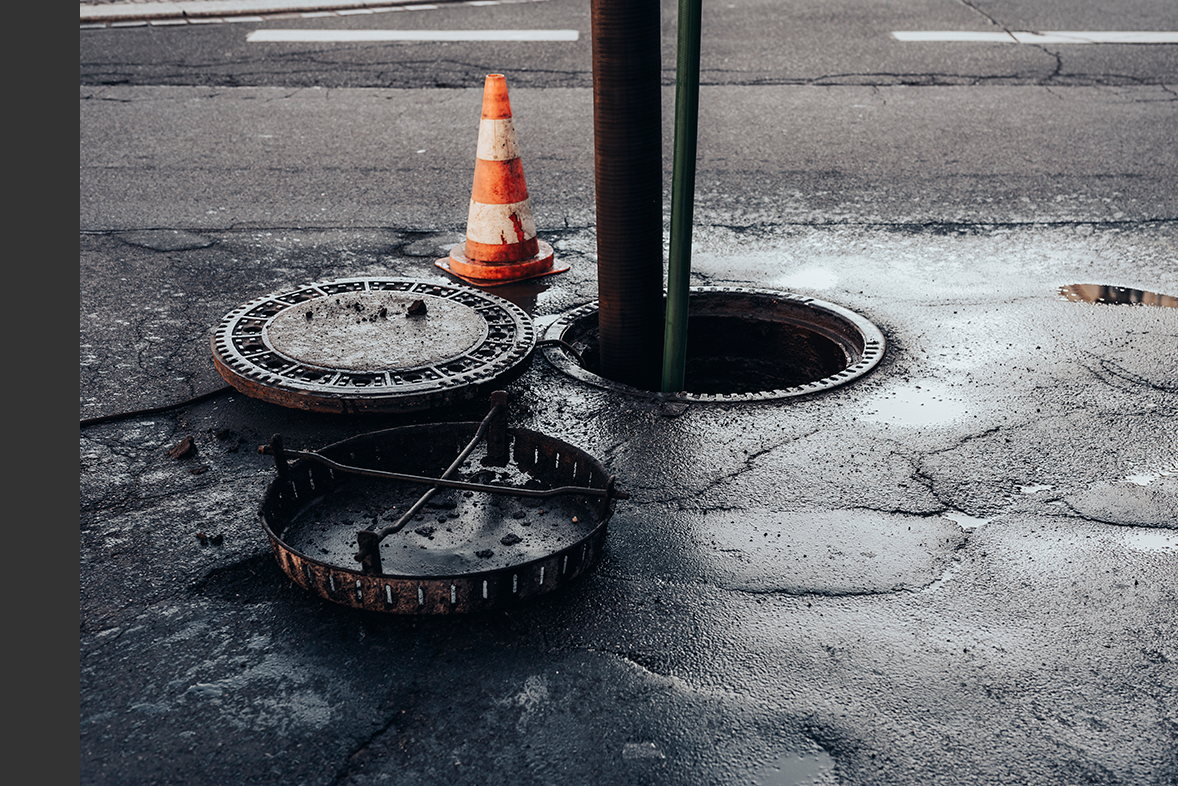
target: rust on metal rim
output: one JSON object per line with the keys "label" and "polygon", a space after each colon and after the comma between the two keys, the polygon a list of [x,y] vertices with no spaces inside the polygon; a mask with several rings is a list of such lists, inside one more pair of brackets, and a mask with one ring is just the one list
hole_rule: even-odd
{"label": "rust on metal rim", "polygon": [[246,395],[296,409],[336,413],[407,412],[473,400],[523,373],[529,363],[538,337],[529,315],[510,301],[462,285],[384,278],[348,278],[316,283],[256,298],[231,311],[215,329],[210,341],[215,367],[224,379]]}
{"label": "rust on metal rim", "polygon": [[[301,458],[288,464],[283,460],[259,507],[259,520],[271,543],[280,568],[299,586],[330,601],[355,608],[405,615],[470,613],[510,607],[567,586],[592,568],[601,553],[616,499],[626,495],[613,493],[613,480],[599,460],[566,442],[529,430],[504,428],[503,460],[491,458],[499,449],[492,443],[482,461],[476,453],[459,473],[460,479],[494,474],[511,475],[519,489],[583,487],[593,495],[561,489],[562,497],[521,503],[530,507],[512,510],[496,500],[513,498],[456,489],[437,493],[434,512],[424,511],[426,524],[402,531],[381,545],[380,570],[366,570],[354,549],[357,523],[354,511],[414,497],[429,486],[418,484],[408,491],[397,481],[346,474],[321,461]],[[435,477],[480,427],[476,422],[414,425],[365,434],[323,447],[314,455],[344,464],[392,473],[421,473]],[[441,525],[428,517],[443,512]]]}

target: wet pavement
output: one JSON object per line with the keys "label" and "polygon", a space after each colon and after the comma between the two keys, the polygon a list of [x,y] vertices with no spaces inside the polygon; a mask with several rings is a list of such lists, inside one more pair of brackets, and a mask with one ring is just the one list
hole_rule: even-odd
{"label": "wet pavement", "polygon": [[[1069,299],[1084,284],[1178,296],[1177,231],[1171,221],[1042,225],[732,226],[698,221],[692,284],[779,289],[837,303],[872,320],[889,342],[879,367],[858,381],[808,398],[675,407],[571,379],[539,355],[508,389],[512,424],[559,437],[601,460],[631,498],[619,500],[597,569],[570,587],[506,611],[468,616],[407,617],[350,609],[304,591],[280,570],[255,513],[276,469],[256,448],[280,432],[289,447],[313,449],[368,431],[415,422],[482,419],[484,402],[418,414],[351,416],[299,412],[228,392],[188,406],[81,427],[81,783],[530,784],[1082,784],[1175,784],[1178,775],[1178,409],[1178,311],[1159,296],[1120,305]],[[195,233],[162,229],[82,234],[81,278],[104,283],[81,294],[82,419],[178,402],[224,385],[212,365],[208,335],[225,314],[251,298],[308,282],[355,275],[447,281],[432,263],[455,233],[241,229]],[[530,312],[539,327],[597,297],[591,229],[540,230],[571,272],[494,290]],[[168,451],[191,435],[196,451],[175,459]]]}

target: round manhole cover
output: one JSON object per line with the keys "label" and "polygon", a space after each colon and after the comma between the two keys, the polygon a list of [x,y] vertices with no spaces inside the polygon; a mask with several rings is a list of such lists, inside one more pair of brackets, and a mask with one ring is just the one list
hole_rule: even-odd
{"label": "round manhole cover", "polygon": [[408,280],[351,278],[313,284],[257,298],[230,312],[215,330],[210,343],[216,368],[229,383],[247,395],[294,408],[328,412],[400,412],[424,409],[471,400],[521,374],[536,344],[535,328],[526,312],[505,299],[461,286]]}
{"label": "round manhole cover", "polygon": [[543,341],[566,346],[545,346],[545,356],[552,365],[571,376],[594,385],[623,392],[689,402],[727,402],[762,401],[809,395],[852,382],[875,368],[883,357],[886,343],[882,332],[866,318],[836,304],[781,291],[731,287],[694,287],[689,293],[685,391],[669,394],[656,394],[606,379],[598,374],[598,305],[595,301],[566,313],[546,329]]}

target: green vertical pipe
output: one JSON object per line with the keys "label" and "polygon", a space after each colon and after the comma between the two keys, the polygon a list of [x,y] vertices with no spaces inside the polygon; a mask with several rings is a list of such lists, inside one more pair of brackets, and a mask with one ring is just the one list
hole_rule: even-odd
{"label": "green vertical pipe", "polygon": [[674,148],[667,300],[665,322],[662,385],[662,392],[675,392],[684,390],[685,374],[692,225],[697,147],[702,0],[679,0]]}

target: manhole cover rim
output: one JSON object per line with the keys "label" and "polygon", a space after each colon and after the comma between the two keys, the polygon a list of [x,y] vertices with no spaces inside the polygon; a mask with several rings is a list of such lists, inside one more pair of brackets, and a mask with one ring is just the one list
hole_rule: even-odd
{"label": "manhole cover rim", "polygon": [[[695,403],[734,403],[768,401],[812,395],[845,385],[871,372],[883,358],[886,348],[886,338],[876,325],[861,315],[837,304],[790,292],[760,288],[700,286],[689,288],[689,295],[743,295],[768,298],[824,312],[844,323],[859,335],[863,348],[857,359],[839,372],[801,385],[785,388],[739,393],[695,393],[684,391],[672,393],[644,390],[605,378],[583,368],[559,346],[541,346],[545,360],[562,373],[594,386],[634,396]],[[598,311],[599,301],[595,300],[565,312],[545,329],[541,341],[564,340],[564,334],[582,319]],[[822,328],[811,328],[814,332],[828,335]]]}
{"label": "manhole cover rim", "polygon": [[[211,332],[210,345],[216,369],[227,382],[245,394],[285,406],[338,412],[354,408],[369,411],[409,411],[473,397],[527,363],[535,349],[539,334],[527,312],[504,298],[456,283],[388,277],[349,277],[310,283],[256,297],[230,311]],[[309,301],[350,292],[380,292],[385,291],[445,299],[473,309],[486,320],[487,333],[502,328],[508,338],[491,340],[489,335],[470,350],[434,362],[383,369],[334,368],[289,356],[266,341],[266,329],[276,317]],[[247,354],[234,343],[256,338],[256,350]],[[282,361],[275,369],[260,364],[261,359]],[[310,380],[295,378],[292,374],[318,377]],[[462,369],[448,368],[462,362]],[[484,358],[475,354],[484,350]]]}

